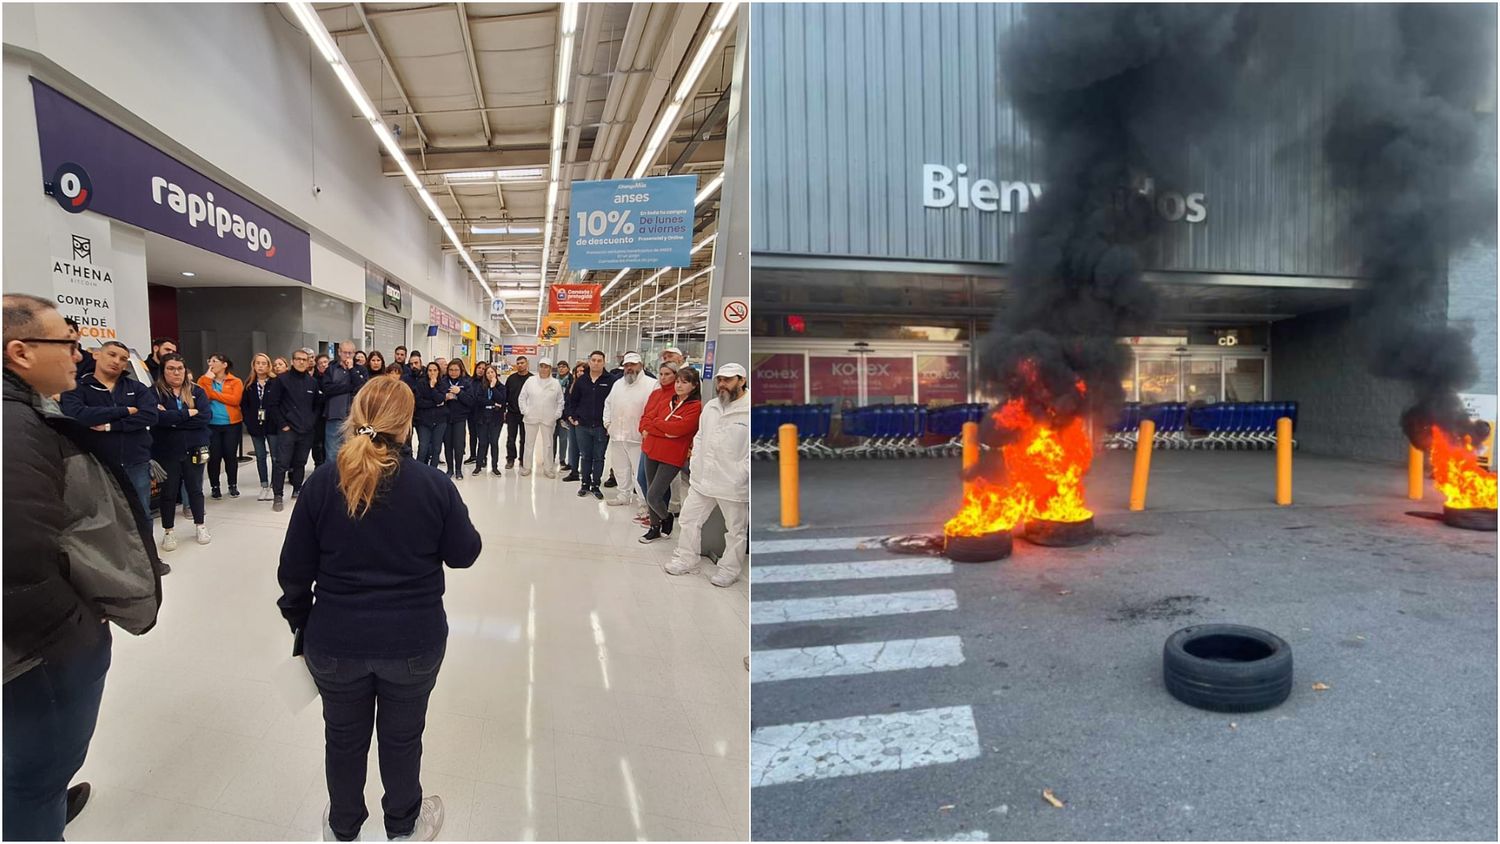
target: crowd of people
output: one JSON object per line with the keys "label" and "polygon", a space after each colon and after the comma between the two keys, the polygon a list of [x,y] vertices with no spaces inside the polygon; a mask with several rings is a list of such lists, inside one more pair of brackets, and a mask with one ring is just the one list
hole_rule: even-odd
{"label": "crowd of people", "polygon": [[[5,734],[4,839],[55,840],[88,799],[88,784],[68,785],[82,765],[97,717],[111,651],[109,621],[138,636],[154,626],[165,573],[158,551],[172,551],[178,502],[201,544],[209,544],[204,498],[239,497],[239,452],[248,434],[264,501],[281,512],[289,481],[294,505],[280,560],[281,608],[323,698],[329,794],[324,838],[355,840],[364,821],[364,765],[378,703],[387,835],[431,840],[443,822],[442,800],[420,792],[420,742],[427,704],[444,654],[443,569],[472,566],[483,545],[458,489],[466,466],[578,484],[578,496],[634,509],[647,544],[675,534],[678,545],[665,571],[682,576],[701,566],[701,528],[717,506],[726,522],[726,548],[709,580],[721,588],[737,582],[747,550],[749,411],[746,371],[737,363],[721,367],[708,385],[675,347],[663,351],[653,376],[637,352],[621,353],[613,370],[600,350],[570,368],[568,362],[518,357],[511,368],[480,362],[471,375],[462,359],[424,361],[401,346],[391,358],[340,343],[334,360],[303,347],[285,358],[256,353],[242,379],[227,356],[213,353],[198,376],[170,338],[158,339],[145,361],[133,360],[126,345],[108,341],[90,354],[80,348],[78,331],[44,298],[7,294],[4,302],[6,510],[29,527],[5,535]],[[162,540],[155,542],[151,500],[152,477],[157,479]]]}

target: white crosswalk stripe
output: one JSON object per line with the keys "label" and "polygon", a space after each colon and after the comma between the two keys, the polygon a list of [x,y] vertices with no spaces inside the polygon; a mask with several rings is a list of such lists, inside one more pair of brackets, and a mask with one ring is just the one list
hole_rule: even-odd
{"label": "white crosswalk stripe", "polygon": [[979,757],[980,747],[971,707],[958,706],[763,727],[752,731],[752,786],[757,787],[941,765]]}
{"label": "white crosswalk stripe", "polygon": [[952,611],[957,609],[956,595],[951,588],[904,592],[759,601],[752,601],[752,625],[856,618],[936,611]]}
{"label": "white crosswalk stripe", "polygon": [[752,683],[865,674],[928,668],[957,666],[964,662],[961,638],[956,636],[937,637],[804,648],[756,651],[752,663]]}
{"label": "white crosswalk stripe", "polygon": [[856,561],[798,565],[762,566],[753,570],[752,581],[757,584],[826,581],[951,574],[954,566],[950,561],[938,559],[892,559],[888,560]]}
{"label": "white crosswalk stripe", "polygon": [[776,554],[806,551],[864,550],[884,548],[880,537],[837,537],[833,538],[794,540],[779,540],[755,541],[751,547],[752,555]]}

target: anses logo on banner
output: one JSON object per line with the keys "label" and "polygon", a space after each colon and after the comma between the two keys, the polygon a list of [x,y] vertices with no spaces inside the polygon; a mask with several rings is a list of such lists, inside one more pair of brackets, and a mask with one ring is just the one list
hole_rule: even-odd
{"label": "anses logo on banner", "polygon": [[160,176],[152,176],[152,200],[158,205],[164,204],[175,212],[186,216],[190,226],[196,228],[200,222],[207,222],[222,240],[227,233],[232,233],[236,238],[244,240],[248,249],[252,251],[263,251],[266,257],[275,257],[276,251],[270,230],[214,204],[214,196],[211,191],[202,196],[188,191]]}

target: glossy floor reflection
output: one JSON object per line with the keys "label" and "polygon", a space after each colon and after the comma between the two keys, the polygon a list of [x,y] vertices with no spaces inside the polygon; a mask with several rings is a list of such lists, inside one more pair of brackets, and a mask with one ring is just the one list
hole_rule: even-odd
{"label": "glossy floor reflection", "polygon": [[[744,840],[748,838],[748,589],[744,582],[723,590],[708,583],[711,563],[695,576],[670,577],[660,569],[674,546],[667,539],[644,547],[633,514],[576,496],[577,485],[509,472],[468,478],[459,485],[485,540],[485,550],[472,570],[448,573],[446,602],[451,630],[447,655],[432,701],[425,738],[423,782],[448,805],[441,840]],[[70,840],[317,840],[327,799],[322,769],[322,722],[318,703],[295,715],[287,711],[268,680],[289,651],[291,637],[275,606],[277,557],[290,509],[274,514],[249,485],[240,500],[208,501],[213,544],[202,548],[189,539],[164,557],[172,566],[158,628],[139,638],[118,632],[96,737],[80,778],[93,782],[93,801],[66,831]],[[379,776],[372,745],[363,840],[382,840]]]}

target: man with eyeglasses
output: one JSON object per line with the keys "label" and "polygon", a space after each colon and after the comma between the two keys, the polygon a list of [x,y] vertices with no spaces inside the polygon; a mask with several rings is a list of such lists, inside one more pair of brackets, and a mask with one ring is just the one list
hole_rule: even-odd
{"label": "man with eyeglasses", "polygon": [[[130,363],[129,349],[122,342],[111,340],[100,346],[94,373],[81,378],[74,389],[62,394],[60,403],[64,414],[77,420],[89,428],[88,436],[92,450],[112,465],[121,467],[133,485],[144,514],[150,514],[150,466],[152,439],[149,428],[158,420],[157,402],[151,387],[125,375]],[[151,530],[149,520],[142,523],[146,532]]]}
{"label": "man with eyeglasses", "polygon": [[273,511],[280,512],[284,509],[283,491],[289,473],[294,498],[300,494],[304,479],[307,461],[317,434],[319,382],[310,372],[314,359],[312,349],[304,348],[293,352],[290,371],[273,380],[265,400],[267,423],[277,434],[272,475]]}
{"label": "man with eyeglasses", "polygon": [[[3,297],[4,380],[3,391],[3,508],[11,523],[3,534],[4,630],[3,709],[4,757],[3,840],[61,840],[65,824],[81,811],[91,789],[86,782],[69,789],[70,780],[82,766],[97,722],[111,651],[109,620],[138,635],[152,627],[160,604],[160,580],[152,569],[159,563],[150,530],[138,530],[144,518],[128,478],[90,452],[82,424],[64,416],[48,397],[75,389],[79,347],[53,303],[37,297],[9,294]],[[108,569],[108,582],[96,575]]]}

